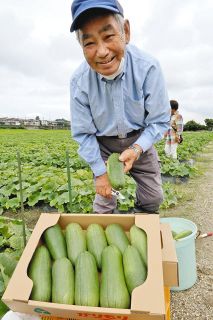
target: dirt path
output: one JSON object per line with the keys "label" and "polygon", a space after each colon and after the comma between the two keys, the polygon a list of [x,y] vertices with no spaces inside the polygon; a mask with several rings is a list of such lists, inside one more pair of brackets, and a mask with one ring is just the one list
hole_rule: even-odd
{"label": "dirt path", "polygon": [[[171,319],[176,320],[213,319],[213,236],[211,237],[196,240],[196,253],[197,265],[198,279],[195,285],[190,289],[180,292],[172,292],[171,313]],[[163,211],[161,216],[179,216],[191,220],[196,223],[197,227],[202,233],[211,232],[213,231],[213,142],[205,148],[204,152],[196,157],[196,162],[201,171],[202,169],[204,174],[191,180],[188,184],[179,186],[180,191],[184,194],[185,201],[171,210]]]}

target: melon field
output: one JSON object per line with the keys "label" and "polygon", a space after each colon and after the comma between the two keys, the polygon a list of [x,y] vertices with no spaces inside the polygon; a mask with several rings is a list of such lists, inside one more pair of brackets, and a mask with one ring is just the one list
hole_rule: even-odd
{"label": "melon field", "polygon": [[[26,240],[28,240],[34,225],[41,212],[55,212],[92,213],[92,202],[95,194],[92,173],[89,167],[77,154],[78,145],[71,139],[71,133],[67,130],[12,130],[0,129],[0,276],[0,299],[4,291],[24,248],[23,225],[20,219],[24,217],[26,225]],[[213,189],[212,185],[213,177],[213,132],[201,131],[203,132],[184,132],[184,141],[179,147],[178,152],[179,160],[173,160],[166,158],[164,154],[164,140],[155,145],[160,156],[164,195],[164,201],[160,209],[161,216],[179,216],[194,220],[201,232],[212,231],[212,209]],[[197,283],[192,289],[182,293],[172,293],[172,316],[173,320],[196,318],[197,314],[201,320],[204,314],[212,315],[211,296],[208,290],[211,286],[211,280],[213,255],[212,236],[202,241],[198,241],[197,247],[198,279]],[[126,175],[125,189],[121,190],[126,199],[118,203],[118,210],[127,211],[134,206],[135,183],[130,176]],[[0,318],[7,310],[6,306],[0,301]],[[193,304],[194,298],[198,302],[199,310]]]}
{"label": "melon field", "polygon": [[[21,181],[23,201],[23,205],[25,209],[38,208],[44,208],[62,212],[89,213],[92,212],[92,202],[94,195],[94,187],[92,173],[85,161],[78,156],[77,152],[78,146],[71,138],[71,133],[67,130],[9,130],[1,129],[0,134],[0,214],[6,211],[15,212],[21,208],[20,181],[19,165],[21,169]],[[164,156],[164,140],[156,145],[161,161],[161,170],[164,183],[164,190],[165,200],[160,208],[167,208],[176,204],[178,200],[175,191],[168,181],[183,181],[197,174],[196,164],[193,159],[213,137],[213,132],[202,132],[190,133],[186,132],[184,135],[184,141],[179,147],[179,161],[169,159]],[[135,184],[132,178],[126,174],[126,184],[125,189],[121,191],[125,195],[125,200],[119,203],[119,210],[126,211],[134,205]],[[69,166],[71,185],[69,190],[68,186],[68,168]]]}

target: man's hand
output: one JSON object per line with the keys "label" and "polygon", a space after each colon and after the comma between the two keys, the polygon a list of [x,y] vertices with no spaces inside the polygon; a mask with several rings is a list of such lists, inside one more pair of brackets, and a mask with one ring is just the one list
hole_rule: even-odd
{"label": "man's hand", "polygon": [[101,195],[102,196],[110,199],[112,197],[111,192],[112,188],[110,183],[109,180],[107,173],[104,174],[95,178],[95,183],[96,193]]}
{"label": "man's hand", "polygon": [[[138,154],[132,149],[125,149],[121,154],[119,158],[120,161],[124,162],[124,172],[126,173],[132,168],[133,164],[138,158]],[[134,146],[136,146],[139,150],[141,154],[142,152],[142,148],[138,145],[135,144]]]}

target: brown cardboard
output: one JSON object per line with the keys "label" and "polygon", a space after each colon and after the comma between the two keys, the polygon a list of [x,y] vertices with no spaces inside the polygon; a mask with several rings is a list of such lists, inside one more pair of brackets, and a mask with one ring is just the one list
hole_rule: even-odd
{"label": "brown cardboard", "polygon": [[[86,318],[91,319],[97,318],[102,319],[129,320],[137,320],[166,319],[165,310],[164,291],[161,242],[161,238],[159,217],[155,215],[98,215],[92,214],[88,215],[80,214],[41,214],[39,219],[13,274],[2,299],[12,310],[26,313],[47,315],[67,318],[78,319]],[[104,228],[110,223],[120,223],[126,232],[130,229],[131,225],[135,224],[143,229],[147,233],[148,245],[148,275],[146,281],[140,286],[133,290],[130,309],[121,309],[94,307],[85,307],[74,305],[69,305],[49,303],[29,300],[33,284],[27,275],[27,268],[35,250],[45,229],[59,222],[63,230],[69,222],[78,222],[85,230],[90,223],[100,223]]]}
{"label": "brown cardboard", "polygon": [[164,286],[169,287],[177,286],[179,285],[178,276],[178,263],[175,246],[175,243],[172,236],[171,228],[169,224],[164,224],[163,222],[160,227],[161,231],[162,249],[163,270]]}

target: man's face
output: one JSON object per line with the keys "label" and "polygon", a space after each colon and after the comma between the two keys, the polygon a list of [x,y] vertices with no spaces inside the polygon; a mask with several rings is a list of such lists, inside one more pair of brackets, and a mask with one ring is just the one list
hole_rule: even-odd
{"label": "man's face", "polygon": [[110,15],[108,16],[98,17],[87,23],[81,28],[80,33],[80,39],[84,54],[85,58],[92,69],[101,74],[107,76],[111,75],[117,71],[119,67],[121,60],[124,55],[125,47],[129,40],[129,26],[128,21],[125,21],[124,28],[124,33],[122,33],[121,28],[114,16]]}

